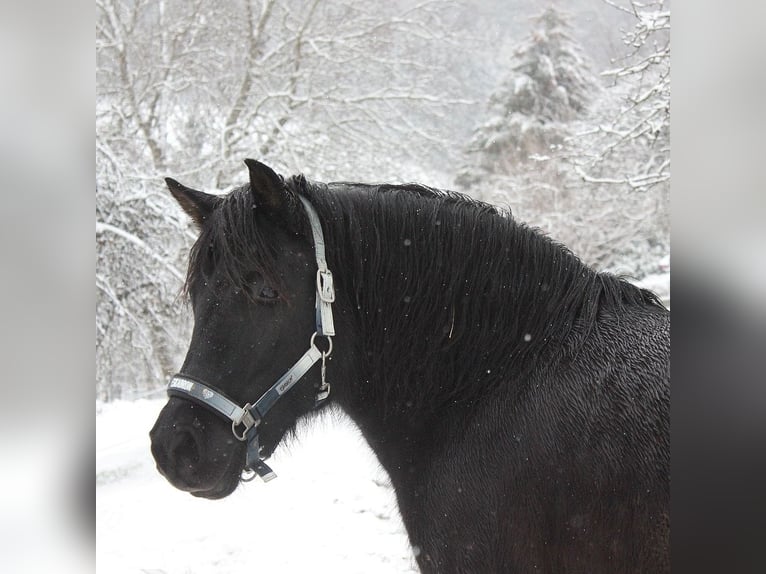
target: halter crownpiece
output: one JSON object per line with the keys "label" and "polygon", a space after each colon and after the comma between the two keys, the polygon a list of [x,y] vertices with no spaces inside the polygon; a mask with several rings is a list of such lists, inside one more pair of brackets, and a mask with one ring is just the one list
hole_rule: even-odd
{"label": "halter crownpiece", "polygon": [[[257,428],[266,414],[280,398],[286,393],[321,359],[321,385],[316,394],[316,407],[328,399],[331,387],[326,381],[326,361],[332,351],[332,338],[335,334],[332,307],[335,297],[333,277],[327,266],[323,232],[318,215],[309,201],[300,194],[311,228],[317,265],[316,288],[316,331],[311,338],[309,348],[254,404],[248,403],[241,407],[214,388],[190,376],[180,373],[174,376],[168,384],[167,395],[190,399],[212,409],[232,421],[232,432],[237,439],[247,443],[245,470],[251,470],[266,482],[277,477],[261,456]],[[315,344],[317,336],[326,337],[329,349],[322,351]],[[254,476],[242,480],[251,480]]]}

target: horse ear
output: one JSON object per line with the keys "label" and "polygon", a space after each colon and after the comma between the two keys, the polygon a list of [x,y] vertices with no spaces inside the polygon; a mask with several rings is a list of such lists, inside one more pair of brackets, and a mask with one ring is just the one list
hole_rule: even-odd
{"label": "horse ear", "polygon": [[265,216],[286,230],[298,235],[305,234],[306,229],[302,218],[303,210],[298,210],[299,201],[295,193],[285,182],[283,177],[264,164],[254,159],[244,159],[249,171],[250,185],[254,205],[261,210]]}
{"label": "horse ear", "polygon": [[248,168],[249,172],[250,185],[254,203],[257,207],[262,207],[274,213],[280,213],[286,206],[286,194],[287,190],[283,178],[266,165],[254,159],[245,159],[244,161]]}
{"label": "horse ear", "polygon": [[217,196],[209,194],[188,187],[169,177],[164,179],[170,192],[182,208],[192,219],[198,227],[202,227],[203,223],[212,212],[219,200]]}

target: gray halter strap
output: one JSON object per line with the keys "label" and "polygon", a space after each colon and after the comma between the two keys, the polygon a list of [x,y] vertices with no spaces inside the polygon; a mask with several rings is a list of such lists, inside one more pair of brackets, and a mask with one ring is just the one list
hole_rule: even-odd
{"label": "gray halter strap", "polygon": [[[286,393],[321,359],[322,363],[321,376],[322,383],[316,394],[316,405],[322,404],[329,396],[330,386],[325,379],[326,361],[332,351],[332,338],[335,334],[332,307],[335,297],[333,277],[327,266],[324,239],[320,220],[311,203],[302,196],[298,196],[304,206],[311,228],[317,265],[316,286],[316,332],[312,335],[308,349],[254,404],[248,403],[241,407],[214,388],[182,373],[175,375],[168,384],[168,395],[191,399],[212,409],[232,421],[232,432],[237,439],[247,443],[247,454],[245,470],[252,470],[266,482],[277,476],[261,457],[257,429],[262,419],[278,400]],[[315,343],[317,335],[327,338],[328,347],[326,351],[319,350]],[[242,480],[251,480],[254,476]]]}

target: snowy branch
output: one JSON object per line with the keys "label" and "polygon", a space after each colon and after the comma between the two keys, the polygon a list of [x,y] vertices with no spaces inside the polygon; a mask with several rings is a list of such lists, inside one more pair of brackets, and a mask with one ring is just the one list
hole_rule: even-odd
{"label": "snowy branch", "polygon": [[168,270],[173,276],[182,281],[184,280],[184,276],[177,269],[167,262],[165,258],[158,254],[148,245],[142,239],[131,233],[113,225],[106,223],[96,221],[96,235],[107,233],[111,233],[124,239],[136,246]]}

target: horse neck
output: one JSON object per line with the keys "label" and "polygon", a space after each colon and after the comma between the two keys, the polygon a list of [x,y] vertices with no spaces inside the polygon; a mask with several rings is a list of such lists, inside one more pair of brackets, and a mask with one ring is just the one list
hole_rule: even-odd
{"label": "horse neck", "polygon": [[329,233],[328,241],[339,277],[349,332],[348,345],[354,349],[355,365],[350,383],[341,392],[342,406],[358,420],[389,433],[402,428],[410,434],[433,426],[436,420],[465,418],[465,411],[499,393],[516,393],[533,365],[556,354],[562,339],[571,331],[584,299],[561,287],[584,277],[596,277],[573,256],[538,234],[484,207],[459,202],[431,204],[423,198],[414,198],[419,208],[402,205],[412,198],[387,196],[378,202],[373,198],[345,216],[345,228]]}

